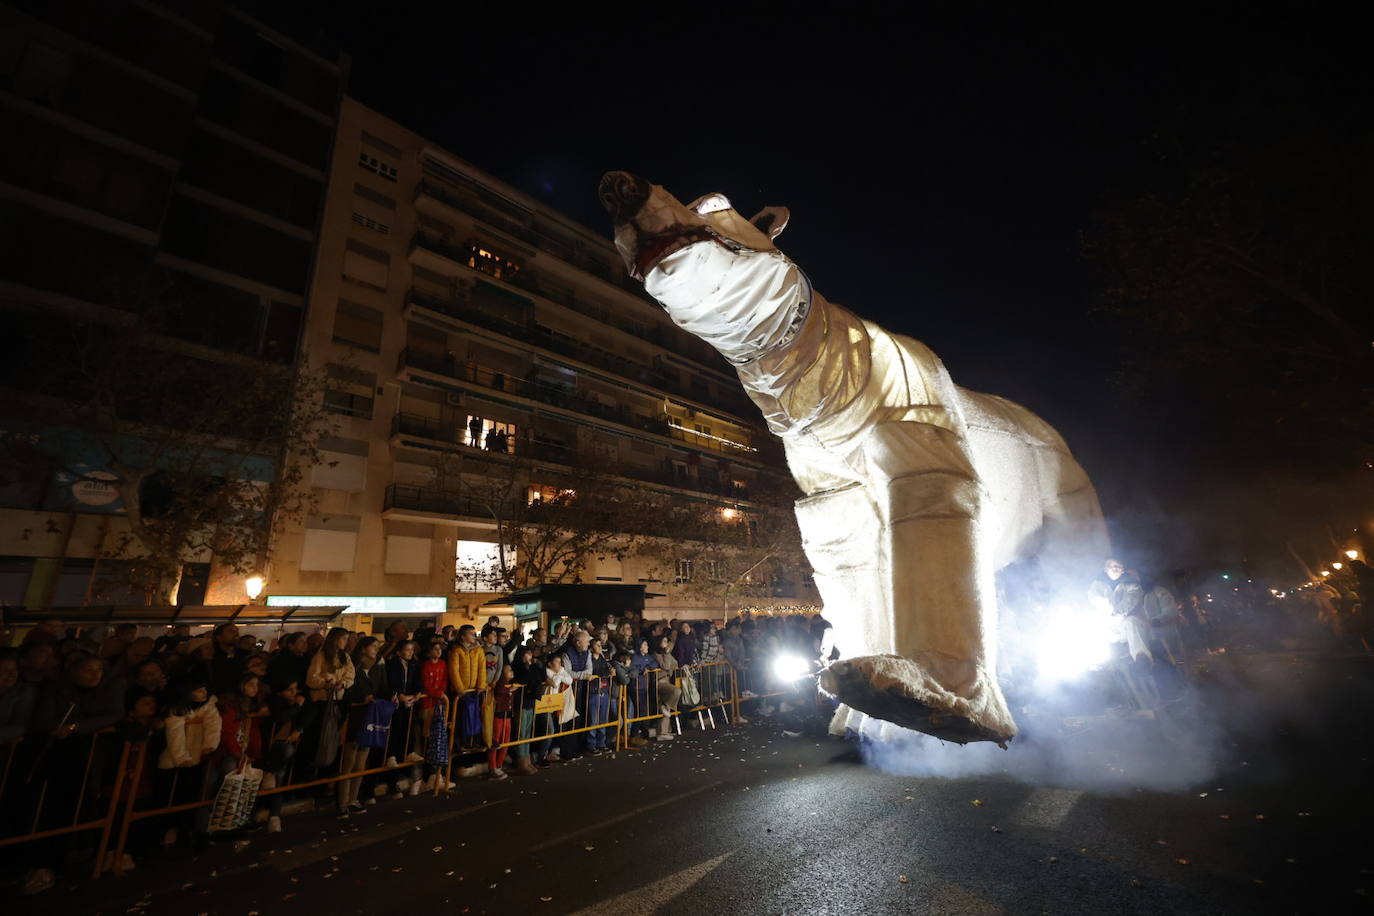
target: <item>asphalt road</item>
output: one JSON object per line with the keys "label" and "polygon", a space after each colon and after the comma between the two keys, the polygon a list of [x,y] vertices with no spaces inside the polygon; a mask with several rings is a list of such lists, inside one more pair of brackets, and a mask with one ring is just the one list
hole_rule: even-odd
{"label": "asphalt road", "polygon": [[[37,897],[6,900],[6,913],[286,914],[539,913],[577,914],[700,913],[1155,913],[1368,912],[1374,877],[1369,783],[1374,659],[1290,651],[1234,655],[1215,660],[1203,683],[1204,702],[1227,726],[1199,763],[1147,723],[1119,723],[1095,738],[1065,738],[1052,753],[994,758],[993,771],[955,777],[892,774],[864,762],[856,745],[814,733],[788,738],[774,720],[704,733],[691,729],[683,739],[599,760],[584,759],[500,783],[466,779],[450,797],[384,801],[346,822],[315,814],[288,817],[283,834],[253,836],[247,844],[217,844],[199,857],[146,862],[127,877],[60,886]],[[910,773],[946,756],[910,754],[895,763]]]}

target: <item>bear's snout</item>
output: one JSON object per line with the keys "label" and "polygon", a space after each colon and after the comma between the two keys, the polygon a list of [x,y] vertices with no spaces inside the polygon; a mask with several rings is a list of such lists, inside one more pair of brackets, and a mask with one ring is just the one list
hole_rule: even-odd
{"label": "bear's snout", "polygon": [[598,191],[599,200],[610,216],[614,226],[620,226],[632,220],[648,199],[652,190],[650,183],[626,171],[611,171],[604,174],[599,184]]}

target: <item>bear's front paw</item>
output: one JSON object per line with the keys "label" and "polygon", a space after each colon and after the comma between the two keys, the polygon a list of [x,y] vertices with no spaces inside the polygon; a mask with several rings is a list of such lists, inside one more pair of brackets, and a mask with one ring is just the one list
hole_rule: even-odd
{"label": "bear's front paw", "polygon": [[992,741],[1003,747],[1014,735],[990,728],[951,708],[955,704],[946,701],[947,693],[933,687],[927,674],[913,660],[893,655],[863,657],[837,662],[821,672],[819,684],[824,691],[846,705],[867,715],[944,740],[962,744],[978,741]]}

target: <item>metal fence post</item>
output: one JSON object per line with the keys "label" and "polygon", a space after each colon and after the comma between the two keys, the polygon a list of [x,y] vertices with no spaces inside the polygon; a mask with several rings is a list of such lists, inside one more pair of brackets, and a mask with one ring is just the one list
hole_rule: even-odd
{"label": "metal fence post", "polygon": [[[137,796],[137,788],[142,777],[147,755],[148,739],[140,742],[137,762],[135,766],[114,855],[114,869],[116,877],[122,877],[123,873],[122,863],[128,834],[131,826],[131,818]],[[117,780],[110,806],[109,819],[102,833],[92,877],[99,877],[112,821],[117,806],[118,796],[127,775],[124,771],[130,743],[126,741],[117,772]]]}

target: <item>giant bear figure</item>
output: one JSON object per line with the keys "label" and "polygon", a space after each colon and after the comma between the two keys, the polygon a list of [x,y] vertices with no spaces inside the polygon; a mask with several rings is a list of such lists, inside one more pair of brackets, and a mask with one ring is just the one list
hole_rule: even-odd
{"label": "giant bear figure", "polygon": [[1108,550],[1105,529],[1093,486],[1058,434],[1035,414],[1007,400],[958,388],[938,358],[923,344],[865,321],[814,292],[803,272],[773,244],[789,218],[785,208],[768,208],[746,222],[719,193],[685,206],[665,190],[626,172],[608,172],[598,188],[628,270],[681,327],[712,345],[734,366],[744,387],[784,446],[790,470],[803,493],[795,513],[840,658],[821,672],[820,685],[841,702],[834,726],[862,727],[866,716],[960,743],[989,739],[1005,746],[1017,729],[997,679],[997,570],[1033,555],[1049,584],[1082,594],[1081,584]]}

